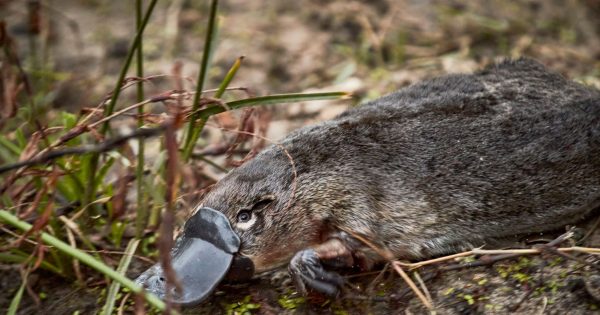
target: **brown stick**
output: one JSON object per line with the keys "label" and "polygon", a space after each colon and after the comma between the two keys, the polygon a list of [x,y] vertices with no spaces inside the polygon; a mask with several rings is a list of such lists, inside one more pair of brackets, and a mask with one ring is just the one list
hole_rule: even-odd
{"label": "brown stick", "polygon": [[166,123],[158,127],[139,129],[127,135],[112,138],[96,145],[85,145],[77,147],[72,147],[51,151],[45,154],[23,161],[0,166],[0,174],[16,169],[27,166],[31,166],[46,163],[64,156],[73,155],[79,155],[89,153],[102,153],[112,150],[117,147],[122,145],[127,141],[134,138],[148,138],[162,133],[166,127]]}
{"label": "brown stick", "polygon": [[397,262],[398,261],[393,261],[392,264],[393,267],[396,271],[403,279],[409,286],[421,301],[426,308],[431,311],[433,310],[433,306],[431,302],[427,298],[424,293],[420,290],[408,275]]}

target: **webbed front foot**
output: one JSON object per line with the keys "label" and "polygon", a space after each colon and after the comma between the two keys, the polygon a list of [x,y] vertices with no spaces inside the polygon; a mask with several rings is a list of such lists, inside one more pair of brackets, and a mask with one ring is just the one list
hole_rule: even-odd
{"label": "webbed front foot", "polygon": [[292,259],[289,266],[289,270],[297,288],[303,294],[307,294],[307,288],[333,297],[337,296],[344,282],[342,276],[337,273],[325,270],[316,250],[312,249],[308,249],[298,252]]}
{"label": "webbed front foot", "polygon": [[326,270],[325,267],[331,267],[335,268],[344,267],[352,267],[355,262],[349,245],[354,241],[344,233],[338,233],[335,237],[313,248],[300,251],[293,257],[290,263],[289,268],[290,273],[300,293],[306,294],[308,289],[333,297],[337,296],[345,281],[338,273]]}

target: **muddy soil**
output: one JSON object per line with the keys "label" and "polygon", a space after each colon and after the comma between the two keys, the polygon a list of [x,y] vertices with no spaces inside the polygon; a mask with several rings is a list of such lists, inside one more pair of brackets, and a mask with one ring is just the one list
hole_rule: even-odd
{"label": "muddy soil", "polygon": [[[600,88],[600,0],[539,1],[481,1],[401,0],[349,1],[334,0],[258,1],[229,0],[221,3],[221,25],[219,45],[215,52],[208,87],[214,89],[237,56],[245,55],[244,65],[231,85],[249,88],[256,95],[284,92],[323,90],[342,90],[354,92],[355,102],[324,102],[267,107],[270,119],[267,137],[275,141],[300,126],[328,119],[361,101],[375,98],[422,79],[446,73],[467,72],[504,57],[530,56],[571,78]],[[597,259],[583,256],[584,262],[548,254],[501,260],[490,266],[464,268],[450,271],[429,267],[418,270],[439,314],[598,314],[600,292],[594,289],[593,275],[598,274]],[[44,48],[45,58],[59,79],[50,82],[53,92],[44,101],[57,109],[77,112],[80,108],[94,106],[113,86],[134,31],[133,8],[129,1],[55,1],[43,1],[48,32],[36,35],[35,40]],[[348,274],[349,284],[337,301],[313,295],[306,299],[298,297],[285,270],[262,276],[247,284],[223,285],[210,300],[198,307],[184,310],[185,314],[253,313],[270,314],[426,314],[427,310],[394,272],[388,269],[380,273]],[[147,74],[169,74],[176,61],[181,62],[184,75],[194,79],[197,75],[208,9],[206,2],[176,0],[159,3],[146,33],[144,48]],[[30,281],[31,292],[27,292],[18,314],[94,314],[103,303],[105,281],[97,273],[85,269],[84,284],[57,277],[45,271],[37,272]],[[27,31],[27,6],[19,1],[0,2],[0,18],[6,20],[8,31],[15,39],[19,53],[25,59],[31,55],[30,35]],[[2,265],[0,271],[0,309],[6,309],[21,282],[17,265]],[[148,86],[148,95],[173,87],[168,79]],[[129,274],[133,278],[150,263],[135,259]],[[600,247],[600,236],[596,233],[585,241],[585,246]],[[207,143],[217,144],[223,138],[207,133]],[[209,176],[217,180],[224,174],[214,170]],[[116,265],[119,257],[107,256]],[[133,100],[133,94],[126,93],[123,98]],[[126,305],[127,313],[132,309],[130,300]]]}

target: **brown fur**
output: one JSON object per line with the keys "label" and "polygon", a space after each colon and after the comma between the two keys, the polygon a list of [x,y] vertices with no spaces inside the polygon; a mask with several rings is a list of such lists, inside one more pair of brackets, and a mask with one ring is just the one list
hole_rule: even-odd
{"label": "brown fur", "polygon": [[[567,80],[531,60],[522,59],[497,64],[471,75],[450,75],[419,83],[348,111],[333,120],[300,129],[283,140],[281,144],[293,158],[297,168],[296,189],[292,190],[293,172],[290,161],[279,145],[271,146],[221,180],[207,196],[202,205],[225,212],[242,241],[241,252],[253,258],[259,272],[285,264],[297,251],[323,243],[340,231],[351,231],[392,252],[399,258],[420,259],[479,246],[499,238],[554,229],[577,222],[590,211],[600,195],[600,92]],[[236,214],[243,209],[252,210],[253,224],[236,224]],[[343,244],[359,255],[376,259],[364,245]],[[262,208],[251,209],[265,195],[274,195],[276,200]]]}

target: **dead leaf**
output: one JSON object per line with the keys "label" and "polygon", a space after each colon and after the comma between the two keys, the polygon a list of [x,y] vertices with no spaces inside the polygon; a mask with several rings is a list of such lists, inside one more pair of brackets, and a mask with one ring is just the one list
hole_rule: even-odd
{"label": "dead leaf", "polygon": [[111,221],[119,218],[125,213],[127,204],[126,199],[129,183],[131,182],[132,176],[131,174],[126,174],[119,178],[116,184],[117,190],[115,194],[112,198],[113,210]]}
{"label": "dead leaf", "polygon": [[24,86],[22,83],[19,83],[19,76],[13,67],[10,64],[2,62],[0,68],[0,119],[5,119],[10,118],[15,116],[17,111],[17,96],[19,92],[23,90]]}
{"label": "dead leaf", "polygon": [[23,161],[28,160],[34,156],[38,151],[38,146],[39,142],[41,139],[41,134],[40,132],[36,132],[31,135],[31,136],[26,146],[22,152],[19,158],[19,161]]}

